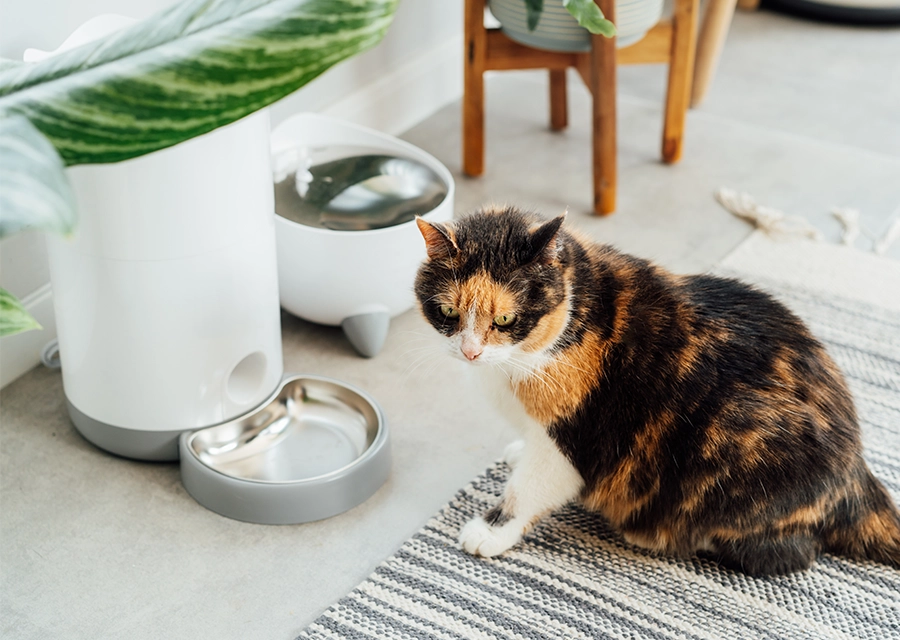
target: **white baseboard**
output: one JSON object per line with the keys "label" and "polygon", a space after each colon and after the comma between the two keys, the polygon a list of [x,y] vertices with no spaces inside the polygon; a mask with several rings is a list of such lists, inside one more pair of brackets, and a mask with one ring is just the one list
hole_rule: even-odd
{"label": "white baseboard", "polygon": [[463,39],[462,35],[450,39],[427,53],[395,69],[379,79],[322,110],[322,114],[346,120],[393,135],[398,135],[420,122],[447,104],[461,98],[463,91]]}
{"label": "white baseboard", "polygon": [[26,309],[44,328],[0,338],[0,389],[5,386],[40,363],[41,353],[45,345],[56,338],[56,326],[52,298],[52,290],[49,283],[20,301]]}

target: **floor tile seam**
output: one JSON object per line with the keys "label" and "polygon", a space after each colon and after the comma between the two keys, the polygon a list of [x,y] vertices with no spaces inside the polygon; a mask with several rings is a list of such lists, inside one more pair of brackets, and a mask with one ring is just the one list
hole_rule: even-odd
{"label": "floor tile seam", "polygon": [[[691,108],[688,113],[692,119],[704,119],[714,123],[734,125],[758,133],[764,133],[814,145],[842,153],[851,152],[871,156],[873,160],[890,161],[900,164],[900,155],[893,155],[864,147],[821,139],[798,133],[765,125],[758,124],[703,110],[699,108]],[[619,100],[627,104],[644,107],[650,107],[662,113],[662,105],[659,101],[628,93],[627,91],[619,91]],[[530,73],[519,73],[514,80],[534,85],[546,86],[546,81],[535,74],[530,70],[525,70]]]}
{"label": "floor tile seam", "polygon": [[[900,155],[893,155],[863,147],[821,139],[802,134],[742,120],[724,115],[696,109],[691,109],[687,112],[692,119],[708,120],[712,122],[731,125],[750,130],[756,133],[763,133],[787,138],[793,141],[807,143],[842,153],[851,152],[871,156],[873,160],[894,162],[900,165]],[[653,100],[622,92],[619,96],[621,101],[635,106],[652,107],[662,111],[661,105]]]}

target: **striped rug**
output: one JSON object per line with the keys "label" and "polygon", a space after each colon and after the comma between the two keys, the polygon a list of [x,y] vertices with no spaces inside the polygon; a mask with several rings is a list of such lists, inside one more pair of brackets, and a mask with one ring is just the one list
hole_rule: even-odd
{"label": "striped rug", "polygon": [[[510,469],[500,462],[468,485],[393,556],[380,565],[369,578],[310,625],[299,638],[520,639],[643,638],[731,640],[754,638],[777,640],[800,639],[887,640],[900,637],[900,571],[872,563],[862,563],[825,555],[807,572],[776,578],[751,578],[703,560],[660,557],[628,545],[595,516],[574,505],[546,518],[518,545],[497,559],[473,558],[460,550],[455,540],[463,524],[496,503]],[[900,268],[890,265],[886,277],[879,262],[838,251],[823,257],[818,249],[774,247],[758,236],[725,262],[718,271],[752,279],[780,297],[808,322],[846,374],[860,414],[868,463],[896,499],[900,499]],[[816,253],[817,259],[791,266],[806,250]],[[839,271],[816,286],[816,275],[833,268]],[[835,286],[835,278],[851,280]]]}

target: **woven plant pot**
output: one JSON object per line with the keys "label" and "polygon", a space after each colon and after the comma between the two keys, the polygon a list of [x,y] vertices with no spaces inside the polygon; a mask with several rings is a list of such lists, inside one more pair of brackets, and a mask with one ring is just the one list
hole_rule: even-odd
{"label": "woven plant pot", "polygon": [[[510,39],[531,47],[555,51],[576,52],[588,52],[591,47],[591,34],[576,21],[563,6],[561,0],[545,0],[542,15],[534,32],[528,29],[525,0],[489,0],[489,7],[492,13],[501,24],[501,29]],[[663,0],[617,0],[615,22],[617,30],[617,47],[622,48],[638,42],[659,20],[663,10]]]}

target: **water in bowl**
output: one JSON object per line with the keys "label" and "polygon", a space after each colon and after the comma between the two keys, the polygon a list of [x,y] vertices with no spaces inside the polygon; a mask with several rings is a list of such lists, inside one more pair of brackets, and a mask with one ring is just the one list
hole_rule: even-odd
{"label": "water in bowl", "polygon": [[409,222],[417,215],[425,215],[439,205],[447,195],[448,187],[436,172],[420,162],[409,158],[385,154],[383,150],[358,146],[336,145],[324,147],[292,147],[274,155],[275,177],[275,210],[280,217],[308,226],[343,231],[354,231],[380,229]]}

